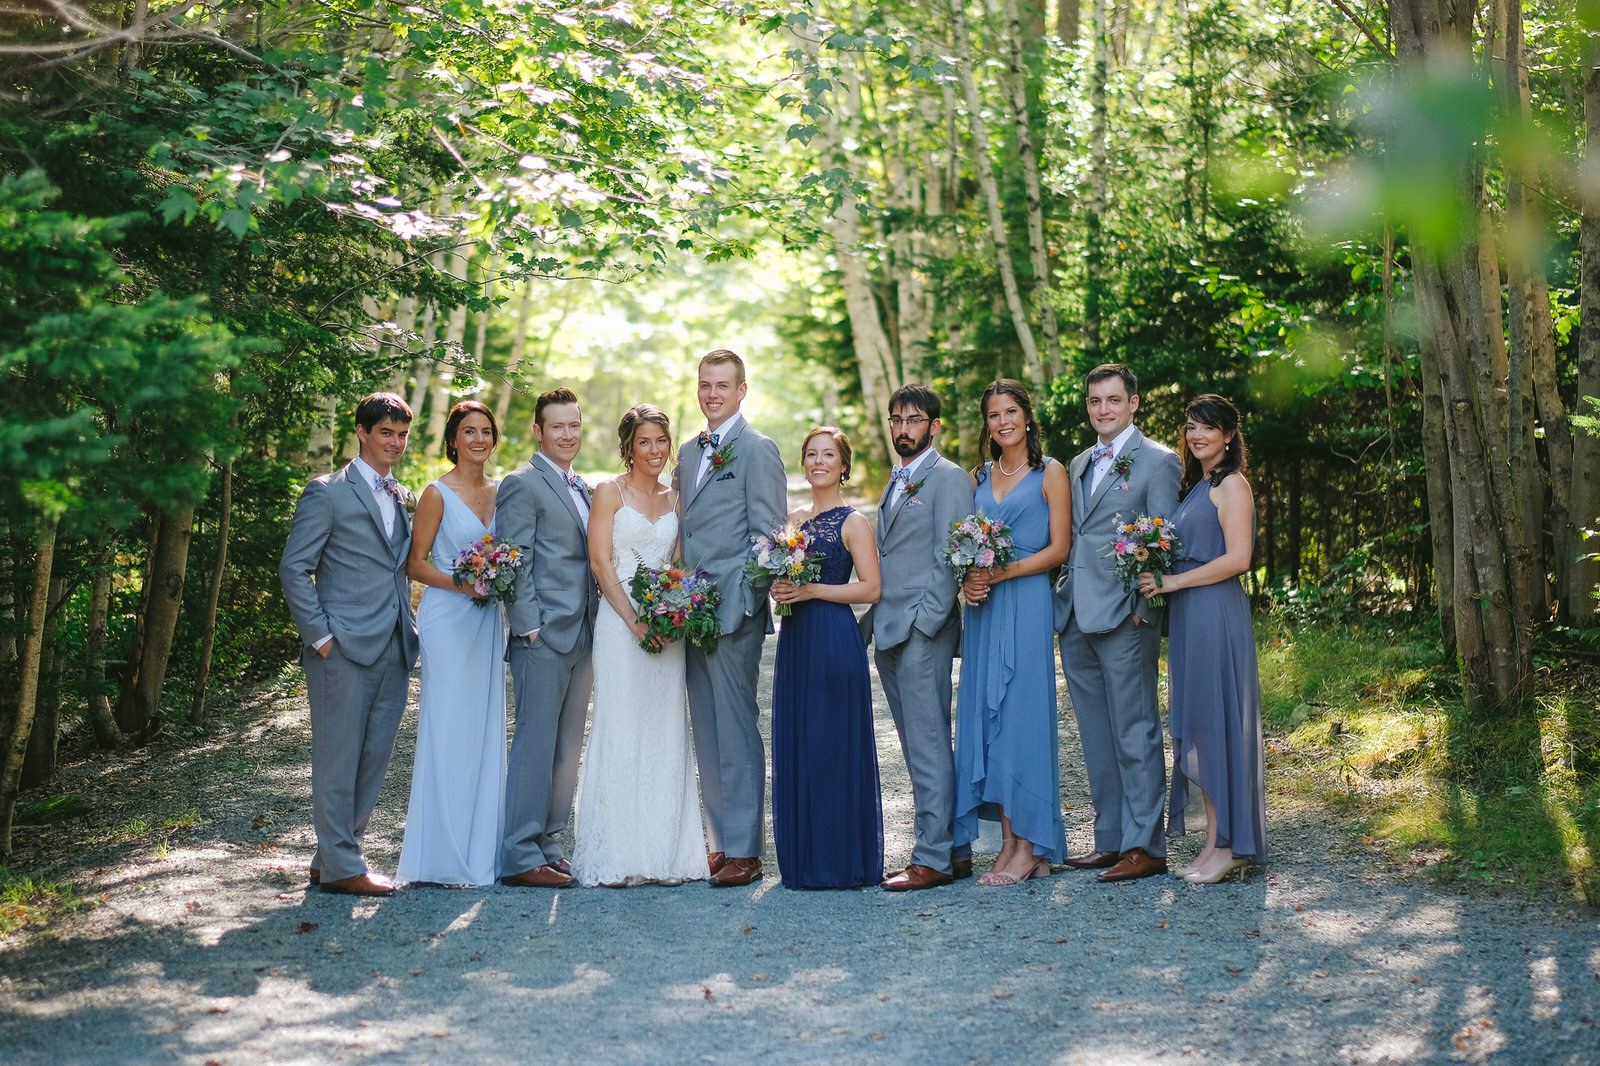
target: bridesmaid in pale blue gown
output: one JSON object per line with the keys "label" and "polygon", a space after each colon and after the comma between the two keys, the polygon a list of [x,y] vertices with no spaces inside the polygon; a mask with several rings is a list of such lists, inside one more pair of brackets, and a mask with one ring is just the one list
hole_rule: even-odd
{"label": "bridesmaid in pale blue gown", "polygon": [[986,389],[980,406],[985,418],[979,449],[993,460],[973,470],[976,508],[1011,527],[1016,556],[1005,566],[991,571],[971,568],[962,583],[967,609],[964,623],[955,744],[957,801],[953,843],[959,847],[979,837],[979,819],[999,819],[1004,843],[990,871],[976,882],[986,886],[1013,885],[1031,878],[1048,876],[1051,863],[1063,859],[1065,841],[1059,792],[1057,708],[1051,620],[1053,610],[1048,570],[1066,561],[1070,545],[1071,484],[1063,466],[1042,455],[1039,430],[1027,391],[1015,380],[999,379]]}
{"label": "bridesmaid in pale blue gown", "polygon": [[418,501],[407,568],[411,578],[425,585],[418,614],[421,667],[418,731],[413,776],[398,874],[402,881],[446,886],[485,885],[496,881],[502,827],[506,745],[504,659],[506,641],[503,611],[498,602],[481,607],[473,602],[471,586],[459,586],[448,571],[461,549],[492,531],[497,484],[486,476],[485,467],[499,439],[491,410],[478,401],[462,401],[451,410],[445,428],[446,452],[455,467],[424,490]]}
{"label": "bridesmaid in pale blue gown", "polygon": [[1248,863],[1266,861],[1263,747],[1258,666],[1248,599],[1238,577],[1250,568],[1254,521],[1253,495],[1245,477],[1246,459],[1235,407],[1225,398],[1207,393],[1188,405],[1181,450],[1184,465],[1183,496],[1171,519],[1183,552],[1159,587],[1151,574],[1140,574],[1139,586],[1147,597],[1159,592],[1169,597],[1169,724],[1174,754],[1167,834],[1182,835],[1189,819],[1189,785],[1196,785],[1203,801],[1207,844],[1181,876],[1191,883],[1217,883]]}

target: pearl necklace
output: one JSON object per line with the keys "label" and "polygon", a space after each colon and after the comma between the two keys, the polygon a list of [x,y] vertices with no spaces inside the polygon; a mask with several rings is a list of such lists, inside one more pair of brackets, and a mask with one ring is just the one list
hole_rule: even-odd
{"label": "pearl necklace", "polygon": [[1009,477],[1013,476],[1024,468],[1027,464],[1027,460],[1025,456],[1023,463],[1019,464],[1015,469],[1007,470],[1004,466],[1002,461],[998,459],[995,462],[1001,473],[1005,476]]}

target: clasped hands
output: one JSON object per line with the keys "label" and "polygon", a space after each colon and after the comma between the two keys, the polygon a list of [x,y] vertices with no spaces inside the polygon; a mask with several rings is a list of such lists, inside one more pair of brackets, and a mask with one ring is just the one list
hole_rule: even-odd
{"label": "clasped hands", "polygon": [[815,592],[810,583],[800,585],[786,579],[778,579],[773,582],[769,590],[770,595],[774,601],[780,604],[792,604],[809,600],[815,598]]}
{"label": "clasped hands", "polygon": [[1004,570],[997,573],[987,568],[972,566],[967,569],[962,581],[962,596],[968,606],[976,606],[986,601],[991,585],[997,581],[1004,580]]}

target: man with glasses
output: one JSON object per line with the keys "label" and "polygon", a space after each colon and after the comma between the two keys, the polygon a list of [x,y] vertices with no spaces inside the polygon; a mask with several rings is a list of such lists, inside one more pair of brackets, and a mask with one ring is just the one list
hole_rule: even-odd
{"label": "man with glasses", "polygon": [[913,787],[915,843],[909,866],[888,876],[882,886],[891,892],[932,888],[972,874],[970,854],[952,855],[955,780],[951,732],[952,662],[960,637],[959,586],[944,564],[942,553],[951,524],[972,513],[974,499],[970,476],[932,447],[940,431],[941,399],[927,386],[909,383],[895,391],[889,402],[891,439],[900,461],[879,504],[877,540],[881,561],[881,600],[862,619],[863,636],[876,644],[874,660],[895,723]]}

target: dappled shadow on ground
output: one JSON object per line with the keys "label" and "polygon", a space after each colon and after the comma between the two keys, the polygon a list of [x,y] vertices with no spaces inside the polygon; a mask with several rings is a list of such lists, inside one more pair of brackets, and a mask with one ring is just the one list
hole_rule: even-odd
{"label": "dappled shadow on ground", "polygon": [[[1075,871],[1001,890],[964,883],[921,893],[784,891],[772,866],[759,888],[714,891],[704,885],[624,890],[415,889],[375,902],[307,892],[302,877],[310,851],[302,710],[292,699],[259,707],[166,771],[140,770],[151,783],[186,795],[205,822],[173,834],[165,849],[136,838],[94,845],[73,876],[99,906],[63,924],[57,937],[20,936],[0,949],[0,1045],[9,1064],[76,1062],[291,1063],[341,1060],[506,1062],[844,1061],[1135,1063],[1181,1060],[1261,1063],[1515,1062],[1588,1065],[1600,1040],[1600,931],[1592,914],[1548,913],[1527,904],[1457,895],[1403,879],[1305,810],[1272,815],[1273,864],[1246,883],[1191,887],[1169,876],[1109,887]],[[910,795],[892,724],[881,705],[877,719],[890,867],[905,860],[911,846]],[[392,870],[410,760],[410,721],[370,839],[373,863]],[[1060,738],[1069,840],[1086,847],[1091,816],[1072,716],[1064,711]]]}

